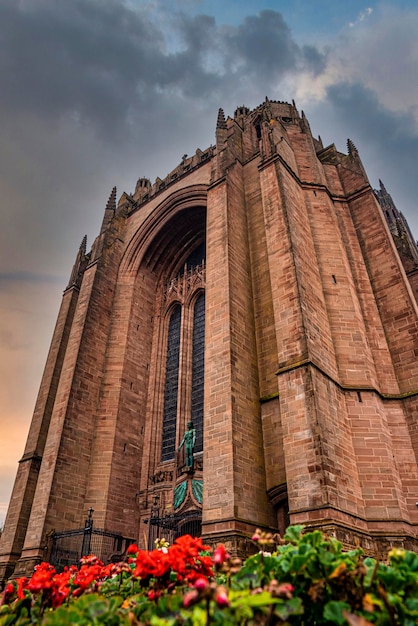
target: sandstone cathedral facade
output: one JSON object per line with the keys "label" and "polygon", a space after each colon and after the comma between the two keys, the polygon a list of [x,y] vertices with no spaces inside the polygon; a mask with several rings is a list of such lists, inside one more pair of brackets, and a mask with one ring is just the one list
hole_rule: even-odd
{"label": "sandstone cathedral facade", "polygon": [[[84,239],[62,300],[24,454],[21,458],[0,547],[0,578],[24,574],[50,555],[64,537],[100,528],[100,539],[120,537],[112,551],[124,551],[123,541],[137,540],[143,548],[157,535],[200,534],[210,543],[221,541],[237,553],[246,553],[248,538],[256,527],[283,531],[290,522],[323,529],[350,545],[359,544],[368,552],[378,554],[390,544],[414,548],[418,546],[418,259],[416,245],[404,219],[383,187],[374,193],[353,142],[345,155],[313,136],[304,113],[300,116],[294,104],[266,100],[253,111],[241,106],[230,119],[220,108],[216,128],[216,145],[185,158],[164,180],[138,179],[134,195],[110,193],[100,232],[89,252]],[[78,550],[66,548],[68,563]],[[181,446],[188,429],[194,434]]]}

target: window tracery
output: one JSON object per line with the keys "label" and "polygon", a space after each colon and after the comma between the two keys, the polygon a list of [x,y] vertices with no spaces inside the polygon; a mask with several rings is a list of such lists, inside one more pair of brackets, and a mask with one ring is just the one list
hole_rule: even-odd
{"label": "window tracery", "polygon": [[[168,281],[162,292],[162,319],[168,319],[163,313],[169,311],[167,339],[162,427],[161,462],[175,459],[176,443],[187,422],[192,419],[196,433],[195,454],[203,451],[203,410],[204,370],[205,286],[205,261],[190,266],[191,256],[177,275]],[[196,250],[192,255],[196,257]]]}

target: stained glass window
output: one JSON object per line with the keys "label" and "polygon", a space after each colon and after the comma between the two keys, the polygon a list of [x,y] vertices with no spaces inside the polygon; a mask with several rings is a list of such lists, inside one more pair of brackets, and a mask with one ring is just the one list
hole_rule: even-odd
{"label": "stained glass window", "polygon": [[203,450],[203,404],[204,382],[204,348],[205,326],[205,296],[203,292],[197,299],[194,307],[193,324],[192,372],[192,419],[196,433],[196,441],[194,451],[199,452]]}
{"label": "stained glass window", "polygon": [[[170,298],[175,297],[177,302],[168,321],[168,333],[164,393],[161,460],[166,461],[174,459],[178,436],[182,436],[186,423],[191,420],[196,430],[195,452],[201,452],[203,448],[203,416],[205,313],[204,276],[205,243],[201,242],[189,255],[176,275],[175,280],[187,273],[187,279],[177,283],[178,289],[175,293],[168,289],[166,295],[170,307]],[[178,395],[191,403],[191,410],[186,411],[184,407],[178,407]],[[182,425],[177,425],[177,414],[182,415]],[[181,340],[191,343],[190,347],[180,346]],[[180,370],[182,374],[179,380]],[[187,396],[191,391],[191,397]],[[181,433],[177,432],[180,427]]]}
{"label": "stained glass window", "polygon": [[181,308],[178,304],[174,309],[171,315],[169,325],[166,364],[166,373],[164,395],[164,407],[163,422],[161,461],[172,460],[175,454],[176,438],[177,398],[178,398],[180,342],[181,312]]}

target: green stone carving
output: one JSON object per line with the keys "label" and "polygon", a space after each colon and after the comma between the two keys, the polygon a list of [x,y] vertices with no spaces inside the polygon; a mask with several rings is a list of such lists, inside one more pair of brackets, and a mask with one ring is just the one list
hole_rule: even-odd
{"label": "green stone carving", "polygon": [[192,482],[192,492],[194,497],[199,504],[202,504],[203,496],[203,481],[201,480],[197,480],[193,479]]}
{"label": "green stone carving", "polygon": [[184,501],[186,495],[187,489],[187,481],[184,481],[176,487],[175,486],[174,493],[174,509],[176,509],[180,507]]}

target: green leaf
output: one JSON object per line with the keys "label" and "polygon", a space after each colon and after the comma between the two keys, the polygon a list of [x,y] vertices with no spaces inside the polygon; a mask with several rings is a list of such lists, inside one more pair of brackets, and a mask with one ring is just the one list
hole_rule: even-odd
{"label": "green leaf", "polygon": [[405,556],[405,563],[412,572],[418,572],[418,554],[415,553],[410,551],[406,551]]}
{"label": "green leaf", "polygon": [[151,616],[150,621],[151,626],[174,626],[177,622],[176,618],[170,617],[171,618],[160,617],[155,614]]}
{"label": "green leaf", "polygon": [[[247,605],[243,604],[239,604],[233,609],[232,614],[236,624],[247,624],[251,620],[253,616],[253,612],[252,608]],[[222,616],[221,624],[225,624],[225,611]]]}
{"label": "green leaf", "polygon": [[91,602],[88,606],[88,613],[90,617],[94,620],[100,617],[105,614],[109,611],[109,607],[108,603],[102,600],[97,599],[97,600]]}
{"label": "green leaf", "polygon": [[267,591],[262,591],[261,593],[239,592],[230,595],[231,607],[234,608],[242,604],[252,607],[256,607],[269,606],[283,601],[277,598],[272,598],[271,594]]}
{"label": "green leaf", "polygon": [[308,559],[309,558],[305,555],[295,555],[290,564],[290,570],[297,573],[301,572],[304,568],[305,570]]}
{"label": "green leaf", "polygon": [[290,599],[279,605],[279,604],[275,606],[274,612],[282,621],[286,621],[291,615],[300,615],[304,613],[304,609],[303,604],[301,598],[295,597]]}
{"label": "green leaf", "polygon": [[[317,530],[312,532],[307,533],[300,538],[300,540],[301,544],[305,543],[310,545],[313,547],[318,548],[323,542],[323,536],[321,532]],[[293,527],[296,528],[298,527]]]}
{"label": "green leaf", "polygon": [[408,610],[409,611],[415,615],[415,613],[418,617],[418,598],[408,598],[405,600],[405,604]]}
{"label": "green leaf", "polygon": [[0,625],[3,626],[11,626],[15,623],[17,619],[17,615],[13,613],[6,615],[2,615],[0,618]]}
{"label": "green leaf", "polygon": [[284,539],[286,541],[294,544],[298,543],[301,537],[304,527],[303,525],[294,525],[288,527],[285,532]]}
{"label": "green leaf", "polygon": [[400,590],[405,586],[405,576],[402,572],[395,569],[391,567],[383,567],[379,567],[377,578],[382,581],[384,586],[386,590],[390,592],[395,593]]}
{"label": "green leaf", "polygon": [[346,624],[346,620],[343,614],[343,610],[351,611],[351,607],[348,603],[340,601],[330,601],[325,605],[323,614],[323,618],[335,624],[342,625]]}
{"label": "green leaf", "polygon": [[191,617],[193,625],[194,626],[206,626],[207,620],[206,608],[204,608],[200,606],[194,606],[192,609],[191,613],[192,613]]}

